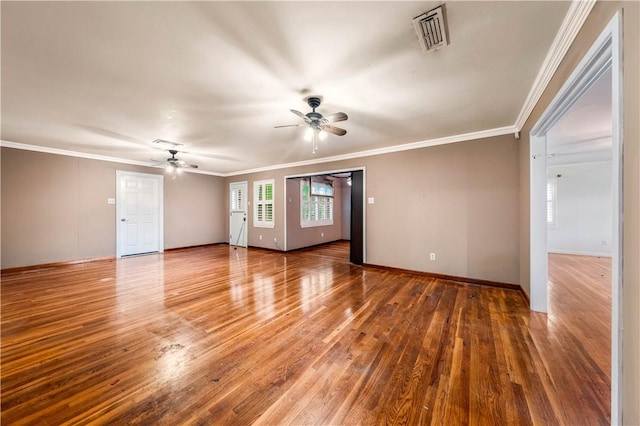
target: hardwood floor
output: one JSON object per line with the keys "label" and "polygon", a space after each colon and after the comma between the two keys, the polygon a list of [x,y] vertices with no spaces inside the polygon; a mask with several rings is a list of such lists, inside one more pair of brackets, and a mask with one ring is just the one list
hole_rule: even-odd
{"label": "hardwood floor", "polygon": [[[549,254],[549,292],[548,297],[549,311],[545,320],[531,325],[533,335],[540,350],[548,356],[547,367],[551,376],[561,388],[563,392],[573,394],[579,404],[574,408],[590,414],[587,418],[598,424],[610,423],[611,369],[611,258],[554,254]],[[550,357],[553,350],[557,355]],[[561,344],[562,350],[555,349]]]}
{"label": "hardwood floor", "polygon": [[[593,327],[592,318],[605,318],[605,306],[595,314],[589,307],[600,293],[554,285],[550,292],[553,310],[549,315],[530,313],[519,291],[462,284],[355,266],[339,255],[345,244],[287,253],[213,246],[152,255],[2,275],[2,424],[168,424],[440,424],[603,424],[609,421],[607,322]],[[592,273],[578,267],[581,274],[570,272],[582,286],[592,280]]]}

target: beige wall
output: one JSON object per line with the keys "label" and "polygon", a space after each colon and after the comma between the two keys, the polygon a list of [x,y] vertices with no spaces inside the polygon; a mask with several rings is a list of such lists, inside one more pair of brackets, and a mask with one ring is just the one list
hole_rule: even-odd
{"label": "beige wall", "polygon": [[640,103],[640,4],[636,2],[598,2],[591,13],[546,90],[523,128],[520,149],[520,208],[521,212],[520,241],[520,282],[525,291],[530,292],[529,272],[529,222],[529,132],[596,39],[617,11],[623,11],[623,72],[624,76],[623,157],[623,200],[624,220],[623,243],[623,341],[622,408],[624,424],[635,425],[640,424],[640,333],[640,322],[638,314],[640,307],[640,172],[640,132],[639,127]]}
{"label": "beige wall", "polygon": [[165,248],[169,249],[189,246],[228,242],[227,235],[221,225],[227,219],[228,213],[225,209],[223,200],[227,197],[227,189],[224,178],[214,176],[192,173],[183,173],[174,180],[165,177],[164,184],[164,220]]}
{"label": "beige wall", "polygon": [[[374,205],[367,205],[367,263],[517,284],[519,275],[518,252],[518,190],[519,182],[517,158],[518,152],[517,141],[510,135],[373,157],[367,162],[366,185],[367,197],[374,197]],[[436,252],[436,261],[428,261],[430,252]]]}
{"label": "beige wall", "polygon": [[[106,204],[109,197],[115,198],[115,170],[125,170],[146,173],[161,174],[163,170],[7,148],[1,148],[1,175],[2,215],[1,244],[2,268],[30,265],[116,255],[115,205]],[[221,242],[225,241],[223,229],[220,225],[226,218],[223,202],[225,187],[223,178],[185,172],[176,180],[164,179],[164,247],[171,248]]]}
{"label": "beige wall", "polygon": [[[365,167],[365,197],[374,197],[374,204],[366,204],[366,263],[517,284],[519,277],[519,203],[518,144],[511,135],[331,163],[263,172],[228,178],[228,182],[249,181],[250,194],[253,181],[275,178],[276,216],[274,229],[253,228],[250,212],[249,246],[273,248],[273,237],[284,240],[283,202],[284,177],[288,176]],[[436,252],[436,261],[428,261],[430,252]],[[263,240],[257,238],[258,233],[263,234]]]}

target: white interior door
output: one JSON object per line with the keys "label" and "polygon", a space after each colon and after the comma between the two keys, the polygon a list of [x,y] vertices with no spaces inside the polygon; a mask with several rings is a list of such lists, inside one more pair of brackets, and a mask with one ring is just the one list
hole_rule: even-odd
{"label": "white interior door", "polygon": [[231,183],[229,192],[230,196],[230,221],[229,230],[230,228],[229,244],[243,247],[247,247],[247,200],[248,182],[237,182],[235,183]]}
{"label": "white interior door", "polygon": [[116,200],[117,257],[162,251],[163,246],[162,229],[162,204],[163,176],[121,171],[116,171]]}

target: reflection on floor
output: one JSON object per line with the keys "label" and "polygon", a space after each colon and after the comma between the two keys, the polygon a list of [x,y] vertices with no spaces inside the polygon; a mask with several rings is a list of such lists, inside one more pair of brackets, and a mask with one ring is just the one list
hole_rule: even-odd
{"label": "reflection on floor", "polygon": [[[452,424],[603,424],[609,421],[609,382],[607,360],[605,306],[596,309],[602,294],[583,287],[601,271],[597,267],[590,272],[568,260],[552,264],[551,314],[531,313],[518,291],[460,284],[411,274],[354,266],[345,259],[345,242],[341,243],[287,253],[216,245],[154,255],[2,275],[2,424],[108,423],[113,424]],[[568,286],[565,275],[578,279]]]}

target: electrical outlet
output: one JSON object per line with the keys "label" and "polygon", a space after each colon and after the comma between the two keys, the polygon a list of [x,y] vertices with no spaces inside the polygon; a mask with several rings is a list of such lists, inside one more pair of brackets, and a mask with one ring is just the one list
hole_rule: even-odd
{"label": "electrical outlet", "polygon": [[607,246],[608,244],[608,240],[602,240],[602,244],[603,246]]}
{"label": "electrical outlet", "polygon": [[435,261],[436,259],[436,253],[430,253],[430,261]]}
{"label": "electrical outlet", "polygon": [[322,231],[321,236],[322,237],[324,237],[324,233]]}
{"label": "electrical outlet", "polygon": [[259,239],[262,240],[263,236],[262,238],[262,235],[259,235]]}
{"label": "electrical outlet", "polygon": [[273,240],[274,240],[274,243],[277,243],[277,239],[275,236]]}

